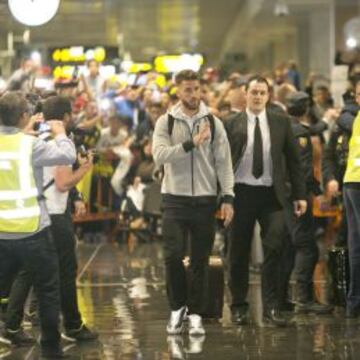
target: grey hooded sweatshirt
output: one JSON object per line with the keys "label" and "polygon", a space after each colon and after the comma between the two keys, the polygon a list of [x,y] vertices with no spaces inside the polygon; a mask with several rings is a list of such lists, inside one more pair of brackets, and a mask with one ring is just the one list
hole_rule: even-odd
{"label": "grey hooded sweatshirt", "polygon": [[184,197],[213,198],[218,195],[218,183],[220,186],[220,193],[223,202],[232,203],[234,195],[233,189],[234,185],[234,178],[229,144],[223,124],[218,118],[214,117],[215,121],[214,141],[210,139],[198,147],[193,144],[192,137],[198,132],[202,122],[209,121],[207,116],[209,111],[205,104],[201,102],[199,112],[191,118],[184,114],[180,103],[171,109],[170,114],[175,118],[171,136],[169,135],[168,113],[159,118],[156,124],[153,137],[153,156],[157,166],[164,166],[164,176],[162,184],[162,194]]}

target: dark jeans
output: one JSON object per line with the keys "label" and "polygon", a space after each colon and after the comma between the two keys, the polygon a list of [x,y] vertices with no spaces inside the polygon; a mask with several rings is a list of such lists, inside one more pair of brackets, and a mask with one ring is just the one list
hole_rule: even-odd
{"label": "dark jeans", "polygon": [[[187,304],[190,313],[200,314],[204,311],[206,304],[208,281],[208,267],[209,257],[213,246],[215,231],[215,209],[204,207],[190,207],[174,214],[165,209],[163,215],[163,223],[164,255],[165,259],[167,292],[171,310],[176,310]],[[187,280],[185,268],[183,261],[186,253],[187,241],[190,237],[190,248],[189,287],[187,284]]]}
{"label": "dark jeans", "polygon": [[6,314],[6,329],[16,330],[20,328],[24,313],[24,308],[26,300],[30,292],[33,282],[31,274],[26,268],[22,268],[18,273],[12,285]]}
{"label": "dark jeans", "polygon": [[274,307],[278,306],[278,275],[281,251],[285,229],[283,209],[278,202],[273,187],[252,186],[241,184],[236,184],[235,189],[234,218],[231,230],[229,249],[229,284],[232,296],[232,308],[248,306],[246,301],[249,285],[249,258],[251,250],[251,242],[253,235],[255,222],[258,221],[261,228],[261,234],[264,252],[264,261],[262,269],[262,294],[263,306],[265,311]]}
{"label": "dark jeans", "polygon": [[[50,228],[53,236],[56,253],[54,259],[58,260],[60,281],[60,289],[61,309],[63,317],[64,327],[68,330],[81,328],[82,320],[78,308],[76,286],[77,263],[75,249],[75,240],[71,215],[67,213],[62,215],[51,215],[51,219],[52,223]],[[8,305],[6,319],[7,317],[6,326],[10,329],[19,329],[23,318],[24,306],[33,282],[31,275],[26,269],[22,269],[19,273],[12,287]]]}
{"label": "dark jeans", "polygon": [[4,289],[8,278],[13,274],[14,268],[18,269],[23,268],[28,272],[33,280],[34,288],[37,294],[39,301],[39,308],[41,328],[41,346],[48,347],[58,346],[60,341],[59,324],[59,313],[60,309],[59,290],[59,278],[57,257],[52,237],[48,229],[39,233],[24,239],[18,240],[0,240],[0,289]]}
{"label": "dark jeans", "polygon": [[344,186],[344,202],[346,209],[346,213],[348,224],[348,246],[349,254],[350,276],[349,293],[348,291],[347,306],[351,309],[360,309],[360,187],[352,187],[346,184]]}
{"label": "dark jeans", "polygon": [[295,267],[295,278],[297,285],[297,300],[302,303],[310,302],[314,300],[313,282],[313,275],[319,256],[319,252],[315,237],[314,228],[314,221],[312,213],[312,202],[310,197],[307,198],[308,204],[306,213],[298,219],[294,216],[293,204],[289,202],[285,210],[287,230],[287,235],[284,242],[282,258],[282,265],[280,271],[280,300],[284,302],[286,300],[290,276]]}

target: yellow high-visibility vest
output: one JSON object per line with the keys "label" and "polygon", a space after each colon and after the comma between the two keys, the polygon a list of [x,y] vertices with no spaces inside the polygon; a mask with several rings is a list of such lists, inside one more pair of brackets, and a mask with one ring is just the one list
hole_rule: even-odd
{"label": "yellow high-visibility vest", "polygon": [[40,216],[40,208],[38,202],[38,191],[36,187],[35,182],[32,165],[32,160],[33,138],[22,133],[14,134],[0,134],[0,232],[11,233],[33,233],[39,228]]}
{"label": "yellow high-visibility vest", "polygon": [[356,117],[353,124],[352,135],[349,142],[349,153],[348,157],[347,166],[344,178],[344,183],[355,182],[360,182],[360,111]]}

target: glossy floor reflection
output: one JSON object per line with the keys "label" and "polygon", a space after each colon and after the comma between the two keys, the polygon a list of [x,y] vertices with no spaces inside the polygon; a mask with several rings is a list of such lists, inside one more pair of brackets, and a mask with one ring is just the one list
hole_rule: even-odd
{"label": "glossy floor reflection", "polygon": [[[360,359],[360,320],[345,320],[341,311],[337,311],[334,316],[296,316],[291,319],[291,326],[281,329],[264,327],[261,323],[260,287],[258,277],[254,276],[251,281],[250,301],[253,323],[247,326],[238,328],[231,324],[229,306],[225,303],[222,321],[206,321],[207,337],[189,337],[188,335],[167,337],[165,330],[168,314],[164,282],[164,272],[161,246],[160,242],[133,246],[109,244],[89,245],[83,244],[79,246],[79,300],[82,313],[89,327],[97,329],[100,335],[99,342],[79,346],[63,342],[64,350],[74,359],[96,360],[101,359],[115,360],[120,359],[128,360],[203,359],[211,360],[250,359],[271,359],[275,360],[288,359],[306,360],[311,359]],[[39,360],[39,349],[35,347],[10,350],[0,345],[0,359]],[[36,335],[37,328],[28,330]],[[326,290],[326,285],[319,288]]]}

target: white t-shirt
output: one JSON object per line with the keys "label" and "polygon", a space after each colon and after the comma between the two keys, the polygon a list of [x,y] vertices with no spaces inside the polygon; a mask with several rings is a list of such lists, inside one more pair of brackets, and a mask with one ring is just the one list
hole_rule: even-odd
{"label": "white t-shirt", "polygon": [[[69,192],[60,192],[56,187],[54,182],[44,193],[46,200],[46,204],[50,215],[60,214],[64,214],[66,210]],[[44,167],[43,174],[44,183],[43,184],[44,187],[54,178],[56,166],[52,167]],[[48,142],[54,141],[53,139]]]}
{"label": "white t-shirt", "polygon": [[111,131],[110,133],[110,128],[105,128],[101,130],[101,135],[99,140],[97,144],[97,148],[98,150],[102,150],[108,148],[110,148],[121,145],[123,142],[128,136],[128,134],[126,130],[122,129],[121,128],[116,136],[112,136]]}
{"label": "white t-shirt", "polygon": [[[43,193],[46,198],[46,204],[50,215],[60,214],[64,214],[66,210],[69,192],[60,192],[56,187],[55,182]],[[54,175],[56,167],[44,167],[44,187],[53,179],[54,179]]]}

